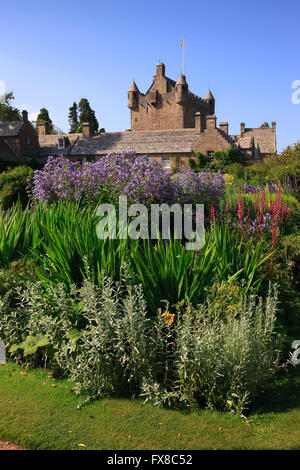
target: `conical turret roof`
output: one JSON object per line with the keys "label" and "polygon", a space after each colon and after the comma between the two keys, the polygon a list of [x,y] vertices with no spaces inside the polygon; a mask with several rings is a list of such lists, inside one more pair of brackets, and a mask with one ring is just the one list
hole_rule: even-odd
{"label": "conical turret roof", "polygon": [[180,75],[176,83],[178,85],[187,85],[186,78],[184,74],[180,74]]}
{"label": "conical turret roof", "polygon": [[207,100],[213,100],[214,98],[214,97],[211,91],[210,92],[210,88],[206,94],[204,99]]}
{"label": "conical turret roof", "polygon": [[139,92],[138,88],[135,82],[136,81],[133,81],[128,91],[135,92]]}

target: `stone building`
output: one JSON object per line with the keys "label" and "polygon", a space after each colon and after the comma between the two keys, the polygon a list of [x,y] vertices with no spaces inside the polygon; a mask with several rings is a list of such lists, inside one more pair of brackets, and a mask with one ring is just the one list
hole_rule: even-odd
{"label": "stone building", "polygon": [[198,152],[211,157],[214,152],[228,149],[230,146],[240,150],[244,160],[252,160],[261,158],[268,154],[276,152],[276,125],[274,121],[271,128],[246,128],[242,122],[239,135],[229,135],[229,122],[220,122],[218,126],[215,114],[215,98],[209,89],[203,99],[189,91],[187,80],[182,73],[176,82],[165,75],[165,67],[164,63],[158,63],[151,86],[145,94],[141,93],[134,81],[128,91],[128,106],[130,110],[131,122],[131,129],[121,132],[108,132],[92,135],[88,123],[84,125],[82,134],[67,134],[59,136],[47,135],[45,128],[41,127],[39,131],[40,154],[45,156],[50,155],[66,154],[73,159],[81,159],[87,156],[100,157],[111,152],[119,153],[125,150],[134,150],[140,154],[145,154],[159,161],[165,169],[172,169],[189,165],[187,160]]}
{"label": "stone building", "polygon": [[26,162],[28,158],[39,155],[39,144],[37,135],[35,129],[29,121],[27,111],[23,111],[22,116],[22,120],[9,122],[0,122],[0,161],[7,161]]}
{"label": "stone building", "polygon": [[38,142],[32,131],[34,131],[27,118],[27,113],[23,111],[23,121],[15,123],[0,123],[0,159],[7,146],[15,154],[24,159],[28,156],[38,156],[44,159],[50,155],[65,155],[75,160],[91,157],[98,158],[112,152],[118,153],[129,150],[134,150],[139,154],[147,155],[159,161],[164,168],[171,170],[177,167],[184,167],[188,165],[188,159],[198,152],[212,158],[213,152],[225,150],[231,147],[239,150],[244,161],[258,159],[272,153],[276,153],[276,123],[272,122],[272,128],[246,128],[242,122],[239,135],[230,135],[228,122],[220,122],[218,126],[215,111],[215,98],[209,89],[204,99],[190,92],[185,75],[181,74],[176,82],[165,76],[165,65],[159,62],[151,86],[145,94],[140,92],[134,81],[128,91],[128,105],[131,117],[131,129],[121,132],[104,132],[96,134],[92,132],[88,123],[84,123],[82,133],[72,134],[51,135],[48,123],[38,123]]}
{"label": "stone building", "polygon": [[165,76],[165,65],[162,63],[157,64],[156,74],[150,87],[145,95],[138,90],[137,86],[134,81],[128,91],[128,105],[131,115],[131,130],[134,131],[195,128],[195,113],[200,112],[202,120],[202,126],[205,127],[205,116],[214,114],[215,101],[213,96],[209,90],[203,99],[189,91],[185,75],[181,74],[176,82]]}

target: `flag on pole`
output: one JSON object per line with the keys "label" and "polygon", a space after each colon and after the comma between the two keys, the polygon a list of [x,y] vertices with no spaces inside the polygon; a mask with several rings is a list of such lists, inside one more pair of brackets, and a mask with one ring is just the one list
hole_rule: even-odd
{"label": "flag on pole", "polygon": [[181,43],[181,47],[184,47],[184,39],[182,39]]}

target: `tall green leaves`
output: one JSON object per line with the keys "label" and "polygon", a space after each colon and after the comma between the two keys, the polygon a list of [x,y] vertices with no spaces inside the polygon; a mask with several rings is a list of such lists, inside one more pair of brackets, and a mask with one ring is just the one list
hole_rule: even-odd
{"label": "tall green leaves", "polygon": [[33,222],[32,216],[28,207],[22,212],[22,206],[19,201],[14,207],[0,213],[0,267],[2,268],[12,261],[20,258],[22,252],[24,254],[30,250],[35,241]]}
{"label": "tall green leaves", "polygon": [[3,267],[13,260],[26,256],[32,259],[38,279],[47,283],[64,284],[68,290],[71,284],[81,285],[84,279],[90,278],[96,284],[102,286],[104,274],[115,280],[120,280],[125,272],[130,274],[133,283],[142,285],[148,308],[154,313],[164,299],[172,305],[184,299],[196,304],[204,300],[205,289],[209,288],[215,280],[222,281],[244,279],[247,291],[251,285],[257,290],[262,282],[261,267],[270,255],[264,257],[261,244],[254,245],[250,240],[247,246],[228,227],[216,224],[206,232],[204,245],[199,252],[186,251],[180,240],[132,240],[108,239],[102,240],[97,237],[96,228],[98,220],[92,208],[83,208],[75,204],[64,205],[60,203],[52,206],[39,206],[33,210],[27,209],[23,212],[20,204],[0,215],[0,266]]}

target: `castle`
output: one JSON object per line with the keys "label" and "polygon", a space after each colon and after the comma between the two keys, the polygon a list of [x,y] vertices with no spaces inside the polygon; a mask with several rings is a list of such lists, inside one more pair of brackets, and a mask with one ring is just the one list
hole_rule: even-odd
{"label": "castle", "polygon": [[128,105],[131,117],[131,129],[121,132],[105,132],[93,134],[88,123],[83,124],[82,133],[54,135],[50,134],[48,122],[38,123],[38,140],[34,134],[34,130],[27,117],[27,113],[23,111],[23,121],[11,123],[0,123],[0,158],[25,160],[30,157],[36,156],[44,159],[50,155],[65,155],[74,160],[92,156],[98,158],[111,152],[118,153],[128,150],[132,150],[156,160],[167,170],[188,166],[188,159],[200,152],[212,159],[214,152],[225,150],[231,147],[239,150],[244,161],[259,159],[269,154],[276,153],[276,123],[272,122],[272,128],[246,128],[245,123],[241,122],[240,135],[229,135],[229,122],[220,122],[218,126],[215,111],[215,98],[209,89],[204,99],[190,92],[185,75],[181,74],[176,82],[165,75],[165,65],[158,62],[151,86],[145,94],[140,92],[134,81],[128,91]]}

